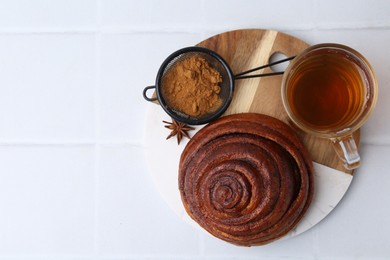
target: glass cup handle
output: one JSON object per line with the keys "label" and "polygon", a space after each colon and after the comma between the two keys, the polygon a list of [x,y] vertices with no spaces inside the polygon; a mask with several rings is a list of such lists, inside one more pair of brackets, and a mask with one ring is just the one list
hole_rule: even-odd
{"label": "glass cup handle", "polygon": [[332,139],[333,145],[339,157],[344,163],[344,167],[347,169],[352,170],[359,167],[360,165],[360,155],[359,155],[356,143],[352,135],[348,135],[348,136],[337,138]]}

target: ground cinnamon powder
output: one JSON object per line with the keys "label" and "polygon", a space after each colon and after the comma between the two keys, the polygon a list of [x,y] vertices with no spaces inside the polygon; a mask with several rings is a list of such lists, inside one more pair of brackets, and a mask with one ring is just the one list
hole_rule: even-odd
{"label": "ground cinnamon powder", "polygon": [[218,84],[222,82],[222,78],[219,72],[212,68],[204,58],[195,55],[177,62],[164,76],[162,83],[162,93],[168,105],[172,108],[193,117],[200,117],[208,113],[211,113],[217,110],[222,104],[221,98],[217,95],[222,91]]}

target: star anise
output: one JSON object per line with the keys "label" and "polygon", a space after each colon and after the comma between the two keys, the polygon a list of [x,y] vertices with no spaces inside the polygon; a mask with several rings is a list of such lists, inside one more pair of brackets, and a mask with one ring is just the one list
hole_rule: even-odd
{"label": "star anise", "polygon": [[191,130],[192,130],[196,129],[184,123],[176,121],[175,119],[172,119],[172,124],[171,122],[163,121],[163,123],[166,123],[165,127],[171,130],[171,132],[167,137],[166,139],[168,139],[176,135],[178,144],[180,144],[180,142],[183,137],[183,136],[188,138],[189,140],[190,138],[190,137],[187,132]]}

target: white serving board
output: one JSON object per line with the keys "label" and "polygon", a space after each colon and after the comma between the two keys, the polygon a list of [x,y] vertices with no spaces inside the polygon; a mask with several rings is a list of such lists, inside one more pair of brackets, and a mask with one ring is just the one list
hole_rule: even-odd
{"label": "white serving board", "polygon": [[[163,110],[159,105],[150,103],[148,106],[144,135],[145,154],[148,168],[157,189],[163,199],[168,205],[181,219],[190,224],[200,228],[200,226],[188,216],[181,201],[180,193],[178,187],[178,167],[181,154],[188,141],[185,137],[178,146],[176,137],[166,140],[170,130],[165,128],[162,120],[171,121],[171,119]],[[317,163],[314,163],[315,171],[315,190],[313,200],[307,212],[296,228],[291,231],[285,237],[293,237],[313,227],[328,215],[337,205],[343,197],[352,181],[354,176]],[[203,126],[197,126],[195,130],[190,132],[191,137]]]}

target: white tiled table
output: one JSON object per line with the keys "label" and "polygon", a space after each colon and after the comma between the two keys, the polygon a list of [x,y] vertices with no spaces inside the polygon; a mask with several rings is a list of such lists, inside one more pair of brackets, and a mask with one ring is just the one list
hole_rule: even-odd
{"label": "white tiled table", "polygon": [[[390,253],[390,119],[390,47],[390,1],[317,0],[297,1],[194,1],[56,0],[0,0],[0,259],[261,259],[390,259]],[[313,44],[323,42],[336,42],[348,45],[363,53],[371,62],[378,76],[380,94],[377,109],[362,130],[362,167],[358,170],[348,193],[334,211],[322,222],[300,236],[261,247],[243,248],[224,243],[185,223],[169,209],[156,190],[146,166],[143,150],[145,112],[149,104],[143,100],[141,93],[145,86],[153,84],[159,65],[173,51],[196,43],[215,34],[239,28],[262,28],[279,30],[293,35]]]}

